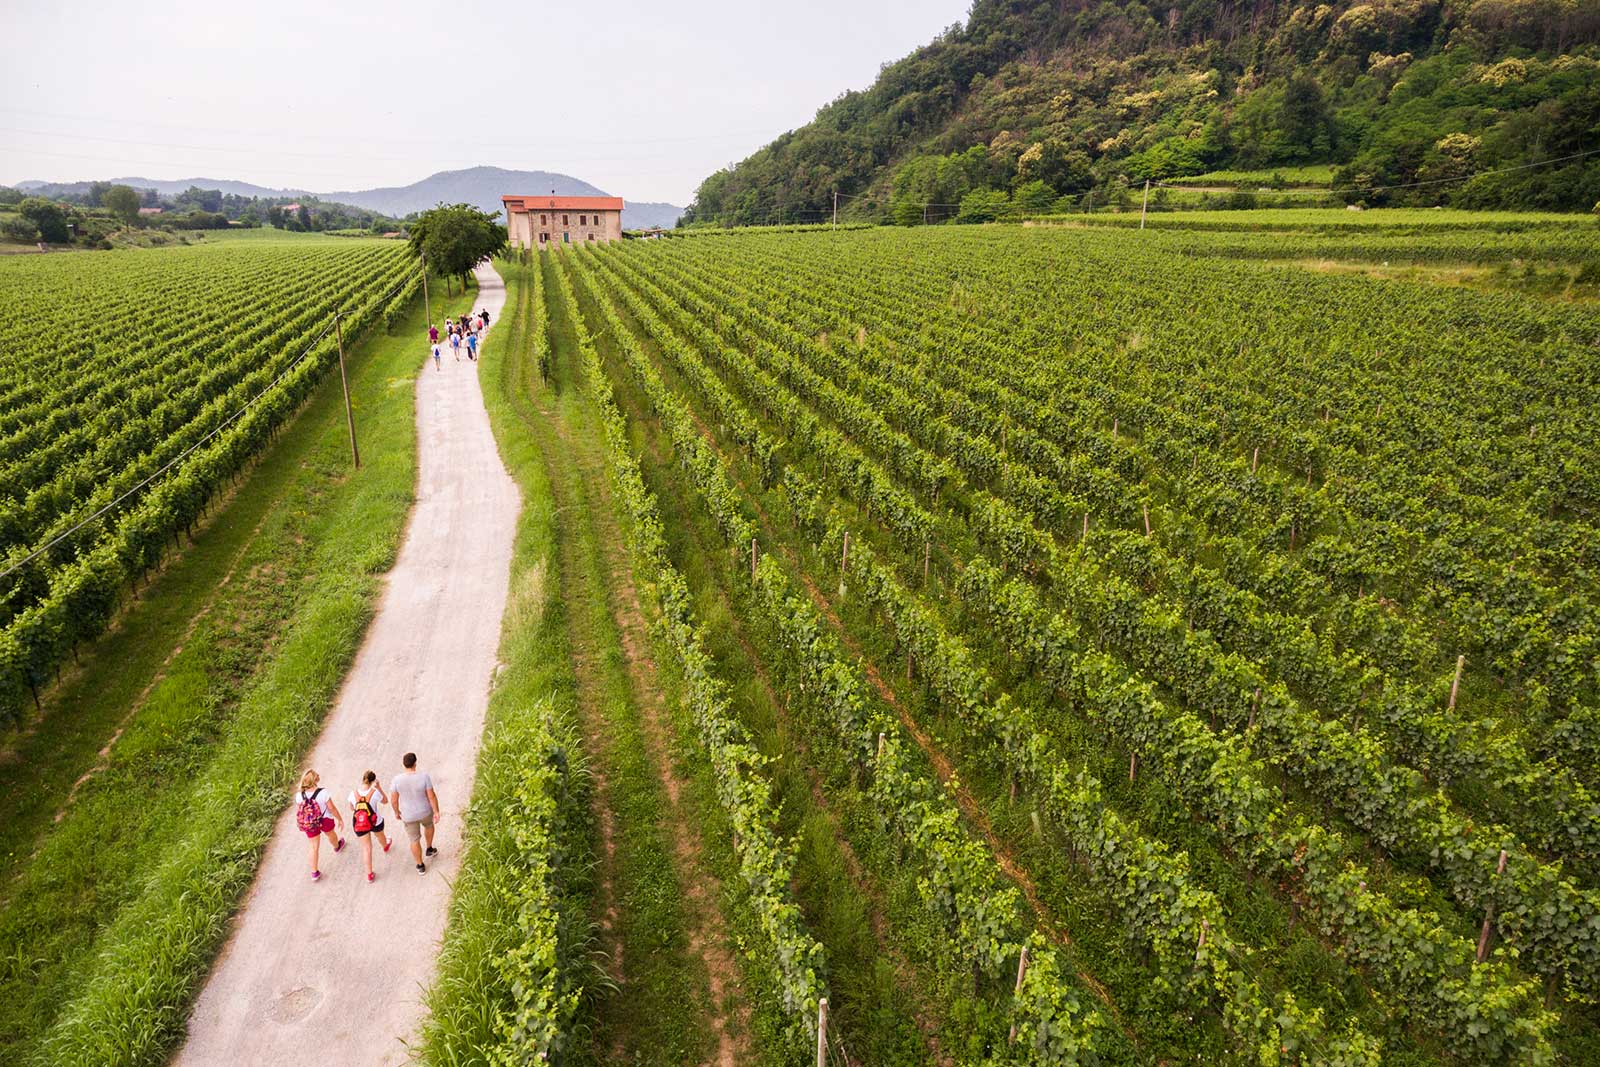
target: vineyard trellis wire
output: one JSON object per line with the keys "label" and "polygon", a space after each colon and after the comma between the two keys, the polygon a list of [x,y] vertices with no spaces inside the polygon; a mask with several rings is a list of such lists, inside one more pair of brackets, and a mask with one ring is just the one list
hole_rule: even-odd
{"label": "vineyard trellis wire", "polygon": [[[95,636],[109,621],[123,580],[134,581],[161,556],[164,534],[191,527],[225,476],[234,475],[312,390],[324,359],[313,360],[343,316],[358,334],[377,321],[390,326],[420,282],[417,268],[393,272],[382,265],[403,261],[387,249],[375,249],[369,261],[378,269],[327,295],[336,306],[374,281],[386,284],[347,315],[340,306],[327,307],[323,327],[245,398],[221,411],[226,393],[191,411],[209,421],[194,440],[128,484],[117,488],[104,502],[24,552],[12,551],[0,581],[35,576],[6,590],[7,617],[0,631],[0,721],[16,718],[25,693],[38,702],[38,683],[79,643]],[[347,257],[342,249],[322,255],[297,248],[292,254],[266,260],[266,276],[274,270],[294,271],[297,286],[316,285],[318,278],[297,270],[308,263],[336,271]],[[41,572],[38,566],[92,529],[100,532],[96,542]],[[181,442],[182,424],[165,435],[147,439],[144,455]],[[73,471],[84,464],[67,461],[60,471]],[[308,378],[305,368],[315,361],[320,367]],[[94,441],[95,449],[116,436]]]}

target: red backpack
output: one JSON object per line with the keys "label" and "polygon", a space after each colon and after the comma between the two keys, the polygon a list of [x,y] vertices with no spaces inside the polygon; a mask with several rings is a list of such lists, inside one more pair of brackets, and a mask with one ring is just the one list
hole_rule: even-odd
{"label": "red backpack", "polygon": [[301,831],[310,834],[321,833],[324,815],[321,806],[315,798],[315,791],[309,795],[302,790],[300,803],[297,814],[297,823]]}
{"label": "red backpack", "polygon": [[376,816],[370,801],[371,791],[366,794],[357,793],[352,813],[352,822],[353,828],[357,833],[370,832],[376,824]]}

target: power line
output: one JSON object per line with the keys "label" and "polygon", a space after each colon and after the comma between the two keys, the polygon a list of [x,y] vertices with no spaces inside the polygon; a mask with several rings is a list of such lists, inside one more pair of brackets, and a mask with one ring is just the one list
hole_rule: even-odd
{"label": "power line", "polygon": [[[330,319],[321,332],[276,377],[213,429],[160,468],[75,525],[39,547],[0,573],[0,580],[4,580],[36,558],[69,538],[166,473],[240,417],[253,405],[282,381],[326,336],[334,327],[334,320]],[[412,275],[408,275],[377,302],[388,301],[410,282]]]}

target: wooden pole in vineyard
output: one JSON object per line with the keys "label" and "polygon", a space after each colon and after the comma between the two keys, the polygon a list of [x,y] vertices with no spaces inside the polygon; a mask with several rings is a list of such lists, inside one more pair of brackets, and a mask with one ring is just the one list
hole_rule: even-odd
{"label": "wooden pole in vineyard", "polygon": [[342,338],[342,311],[335,314],[335,323],[341,381],[348,428],[353,458],[354,466],[358,471],[361,465],[353,419],[353,409],[350,401]]}
{"label": "wooden pole in vineyard", "polygon": [[1144,230],[1148,203],[1150,182],[1147,178],[1144,185],[1143,201],[1141,208],[1141,213],[1140,230]]}
{"label": "wooden pole in vineyard", "polygon": [[1460,684],[1464,668],[1465,656],[1459,654],[1448,703],[1449,710],[1454,710],[1456,706]]}
{"label": "wooden pole in vineyard", "polygon": [[816,1056],[817,1067],[827,1067],[826,1058],[827,1045],[826,1038],[828,1011],[828,999],[824,997],[819,999],[818,1006],[818,1034]]}
{"label": "wooden pole in vineyard", "polygon": [[422,272],[422,284],[424,292],[425,304],[425,316],[431,328],[433,322],[431,314],[431,303],[428,286],[428,275],[425,252],[423,252],[420,257]]}
{"label": "wooden pole in vineyard", "polygon": [[[1484,919],[1482,925],[1476,953],[1476,961],[1481,964],[1487,959],[1494,914],[1494,906],[1492,898],[1486,906]],[[1499,856],[1496,872],[1497,877],[1503,874],[1507,860],[1507,854],[1506,850],[1501,850]]]}
{"label": "wooden pole in vineyard", "polygon": [[[1025,944],[1021,951],[1016,981],[1014,989],[1014,999],[1019,996],[1023,985],[1028,963],[1028,948]],[[1017,1026],[1014,1022],[1010,1029],[1008,1043],[1014,1043],[1017,1035]]]}
{"label": "wooden pole in vineyard", "polygon": [[833,191],[832,227],[833,231],[837,231],[837,225],[838,192],[836,188]]}

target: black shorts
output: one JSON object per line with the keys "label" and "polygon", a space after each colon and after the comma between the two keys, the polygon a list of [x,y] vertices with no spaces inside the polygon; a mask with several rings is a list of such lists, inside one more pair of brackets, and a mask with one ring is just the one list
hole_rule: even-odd
{"label": "black shorts", "polygon": [[369,831],[355,830],[354,832],[357,837],[365,836],[369,833],[380,833],[384,831],[385,827],[385,822],[380,819]]}

